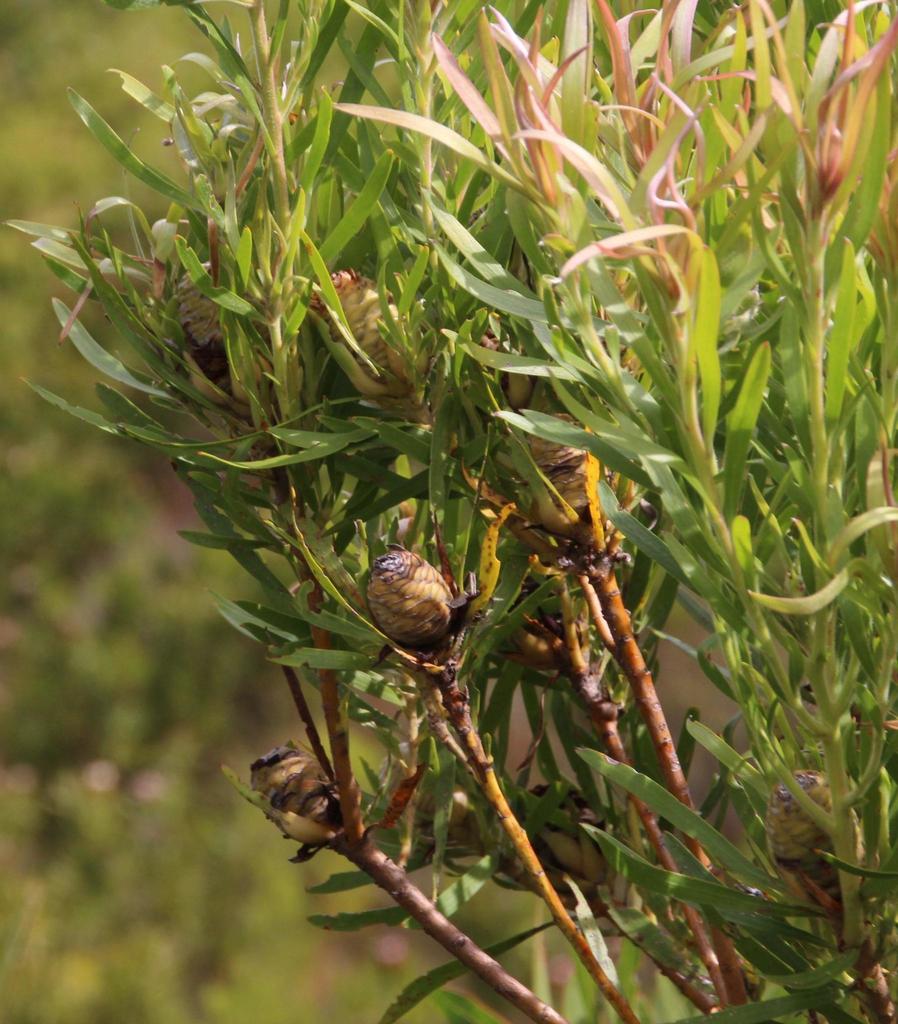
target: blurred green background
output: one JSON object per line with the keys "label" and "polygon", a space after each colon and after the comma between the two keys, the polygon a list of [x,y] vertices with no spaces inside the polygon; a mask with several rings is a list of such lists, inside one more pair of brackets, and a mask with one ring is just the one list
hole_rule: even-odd
{"label": "blurred green background", "polygon": [[[94,430],[41,401],[23,382],[30,379],[80,405],[95,408],[94,373],[70,347],[60,346],[50,295],[72,301],[19,232],[0,230],[0,269],[6,373],[0,415],[0,747],[0,1021],[4,1024],[178,1024],[183,1021],[313,1024],[323,1020],[373,1022],[403,985],[445,957],[422,936],[376,927],[352,934],[315,930],[306,917],[383,904],[372,892],[310,897],[304,890],[342,867],[328,852],[302,868],[286,863],[293,849],[229,788],[218,770],[223,761],[243,772],[250,759],[297,733],[285,687],[258,647],[232,630],[216,613],[210,590],[233,597],[254,596],[237,566],[221,553],[191,547],[176,531],[196,526],[190,499],[162,457]],[[0,93],[4,98],[3,158],[0,162],[0,219],[17,218],[73,226],[99,197],[116,194],[145,199],[83,127],[66,100],[66,86],[86,96],[143,156],[161,165],[173,157],[160,147],[164,127],[141,116],[106,69],[117,66],[158,88],[161,65],[203,46],[204,40],[175,9],[122,15],[96,0],[4,0],[0,7]],[[478,941],[486,945],[543,918],[530,899],[487,887],[462,914]],[[556,986],[570,977],[570,961],[551,944],[543,981],[571,1020],[593,1019],[574,983],[561,998]],[[105,344],[115,344],[108,327],[88,308],[84,322]],[[507,958],[523,975],[540,940]],[[680,661],[671,678],[695,679],[694,667]],[[432,1007],[408,1015],[413,1024],[436,1019]],[[665,1019],[663,992],[654,997],[655,1019]]]}
{"label": "blurred green background", "polygon": [[[238,568],[223,555],[187,545],[176,532],[195,525],[190,499],[162,457],[98,432],[43,402],[22,381],[31,379],[83,406],[96,408],[92,371],[70,347],[60,346],[50,295],[72,301],[18,232],[0,230],[0,267],[6,372],[0,420],[0,735],[0,1018],[6,1024],[176,1024],[182,1022],[374,1020],[401,985],[441,957],[377,928],[350,936],[316,930],[306,923],[308,913],[356,909],[363,897],[308,897],[303,890],[339,866],[331,853],[302,868],[286,863],[293,849],[229,788],[218,770],[223,760],[243,772],[250,759],[296,733],[286,689],[257,646],[235,632],[218,615],[208,591],[252,597]],[[98,197],[132,193],[120,170],[85,130],[66,100],[67,85],[89,98],[122,134],[156,132],[105,69],[119,66],[158,88],[160,66],[205,43],[183,14],[170,9],[123,15],[94,0],[5,0],[0,6],[0,90],[5,98],[0,187],[0,216],[73,226]],[[157,162],[167,158],[154,135],[137,144]],[[108,344],[109,328],[88,311],[85,322]]]}

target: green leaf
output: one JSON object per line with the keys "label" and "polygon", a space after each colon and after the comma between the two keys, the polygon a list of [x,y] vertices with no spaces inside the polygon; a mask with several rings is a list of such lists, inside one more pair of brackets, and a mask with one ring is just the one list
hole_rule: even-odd
{"label": "green leaf", "polygon": [[353,890],[369,886],[373,884],[371,877],[364,871],[347,871],[335,873],[323,882],[307,887],[306,891],[312,894],[328,894]]}
{"label": "green leaf", "polygon": [[844,526],[833,542],[828,559],[831,566],[835,567],[852,544],[863,535],[871,530],[888,523],[898,522],[898,508],[890,506],[881,506],[869,510],[855,517]]}
{"label": "green leaf", "polygon": [[222,764],[221,769],[222,773],[231,786],[235,789],[242,798],[267,815],[270,809],[270,804],[262,794],[253,790],[241,780],[239,776],[229,766]]}
{"label": "green leaf", "polygon": [[847,238],[843,243],[842,264],[832,328],[827,343],[825,398],[825,413],[827,421],[832,424],[838,420],[842,406],[848,378],[848,363],[853,348],[859,339],[855,330],[856,300],[857,295],[854,247]]}
{"label": "green leaf", "polygon": [[308,149],[303,155],[302,173],[300,183],[303,190],[306,194],[310,194],[323,161],[330,135],[333,107],[333,103],[327,90],[322,90],[319,99],[314,128],[314,133]]}
{"label": "green leaf", "polygon": [[242,230],[235,256],[235,258],[242,287],[246,288],[249,282],[253,249],[253,238],[250,226],[246,225]]}
{"label": "green leaf", "polygon": [[438,244],[434,247],[442,263],[457,285],[483,303],[495,309],[538,324],[548,324],[548,318],[544,306],[539,301],[527,297],[521,293],[520,289],[501,288],[487,282],[471,273],[459,264]]}
{"label": "green leaf", "polygon": [[784,890],[782,883],[763,872],[699,814],[686,806],[659,784],[627,765],[615,762],[597,751],[580,749],[577,754],[603,776],[643,802],[662,818],[699,842],[707,852],[712,860],[747,882],[766,889],[770,888]]}
{"label": "green leaf", "polygon": [[608,909],[609,916],[625,936],[638,948],[648,953],[652,959],[674,969],[688,977],[693,971],[694,967],[687,954],[670,936],[640,910],[621,906],[616,908],[610,893],[604,901]]}
{"label": "green leaf", "polygon": [[686,721],[686,728],[696,741],[732,772],[748,785],[766,801],[769,795],[768,787],[762,775],[744,756],[740,754],[703,723],[696,720]]}
{"label": "green leaf", "polygon": [[328,264],[332,264],[345,246],[361,229],[376,206],[388,179],[393,165],[393,155],[388,151],[381,155],[361,191],[343,217],[320,246],[319,252],[322,259]]}
{"label": "green leaf", "polygon": [[127,72],[114,68],[109,70],[120,77],[123,91],[134,99],[155,116],[166,123],[171,123],[175,116],[175,109],[142,83]]}
{"label": "green leaf", "polygon": [[[775,1021],[798,1011],[815,1008],[825,1012],[827,1001],[833,999],[833,989],[829,987],[736,1007],[731,1007],[713,1014],[714,1024],[764,1024],[769,1021]],[[678,1019],[674,1024],[707,1024],[709,1017],[704,1015]]]}
{"label": "green leaf", "polygon": [[473,163],[487,172],[493,177],[514,189],[520,189],[517,179],[485,156],[481,150],[459,133],[435,121],[414,113],[386,108],[352,103],[337,103],[335,109],[350,115],[393,125],[407,131],[417,132],[433,139],[453,151],[456,155]]}
{"label": "green leaf", "polygon": [[859,877],[886,880],[898,880],[898,871],[892,871],[880,870],[852,864],[841,859],[834,855],[821,850],[819,854],[823,859],[831,863],[845,873]]}
{"label": "green leaf", "polygon": [[176,236],[175,241],[178,256],[193,283],[201,293],[224,308],[239,315],[248,315],[256,312],[251,304],[223,286],[214,284],[210,275],[195,252],[181,236]]}
{"label": "green leaf", "polygon": [[[407,986],[399,995],[380,1019],[378,1024],[394,1024],[430,995],[451,981],[463,976],[469,968],[454,959],[430,971]],[[486,948],[485,952],[492,956],[497,957],[519,945],[550,926],[549,922],[518,933],[510,938]]]}
{"label": "green leaf", "polygon": [[474,267],[487,283],[505,291],[517,292],[531,299],[533,303],[542,308],[542,303],[490,253],[481,244],[456,218],[435,204],[433,210],[434,216],[446,236]]}
{"label": "green leaf", "polygon": [[508,352],[491,350],[474,342],[460,345],[465,352],[480,364],[497,370],[529,376],[552,379],[558,379],[574,381],[578,379],[577,375],[561,366],[555,365],[539,359]]}
{"label": "green leaf", "polygon": [[763,401],[771,366],[771,352],[769,344],[763,343],[757,349],[745,373],[736,403],[727,420],[727,432],[724,459],[725,512],[728,520],[732,519],[738,510],[741,492],[744,485],[745,466],[754,430]]}
{"label": "green leaf", "polygon": [[[166,392],[147,383],[135,376],[117,359],[96,342],[79,321],[75,320],[71,325],[68,336],[81,355],[93,366],[108,377],[145,393],[165,398],[169,396]],[[60,300],[53,298],[52,302],[54,311],[59,322],[63,327],[68,321],[72,311]]]}
{"label": "green leaf", "polygon": [[136,178],[161,195],[186,208],[202,212],[200,203],[189,193],[182,189],[160,172],[143,163],[86,100],[73,90],[69,89],[70,101],[76,112],[94,136],[115,158],[118,162]]}
{"label": "green leaf", "polygon": [[78,406],[72,405],[60,397],[30,381],[26,380],[25,383],[41,397],[50,404],[108,433],[115,434],[120,434],[118,427],[96,413]]}
{"label": "green leaf", "polygon": [[604,830],[584,823],[582,827],[598,842],[612,866],[637,885],[666,897],[712,908],[726,917],[729,912],[771,917],[816,916],[821,912],[814,907],[802,907],[774,902],[733,890],[721,884],[665,870],[650,864]]}
{"label": "green leaf", "polygon": [[342,932],[349,932],[376,925],[385,925],[394,926],[402,923],[409,916],[403,908],[395,906],[385,908],[355,913],[341,913],[334,915],[312,915],[307,919],[313,926],[326,930]]}
{"label": "green leaf", "polygon": [[296,667],[306,667],[316,669],[353,670],[366,669],[372,667],[372,658],[360,652],[340,650],[330,650],[315,648],[302,648],[287,655],[270,659],[276,663]]}
{"label": "green leaf", "polygon": [[492,877],[498,867],[499,859],[497,854],[488,854],[474,864],[462,875],[441,892],[436,902],[437,909],[448,918],[453,917],[463,905],[475,896]]}
{"label": "green leaf", "polygon": [[433,998],[434,1005],[443,1013],[448,1024],[502,1024],[499,1020],[480,1006],[471,998],[457,993],[441,991],[436,993]]}
{"label": "green leaf", "polygon": [[619,988],[619,981],[616,968],[610,956],[600,929],[595,919],[594,915],[581,890],[570,876],[565,875],[564,881],[574,894],[575,902],[575,913],[582,932],[587,941],[596,960],[615,987]]}
{"label": "green leaf", "polygon": [[599,485],[600,498],[602,510],[618,530],[641,551],[658,564],[670,575],[685,586],[690,586],[690,581],[681,564],[675,557],[662,539],[647,528],[628,512],[621,508],[614,493],[603,479]]}
{"label": "green leaf", "polygon": [[819,987],[823,983],[834,980],[845,971],[853,967],[858,958],[858,950],[849,950],[831,959],[829,963],[804,971],[791,974],[778,975],[765,973],[764,977],[769,981],[786,988],[810,989]]}
{"label": "green leaf", "polygon": [[586,144],[587,113],[590,105],[584,102],[584,98],[590,96],[593,70],[593,29],[590,0],[571,0],[567,9],[562,43],[561,62],[570,61],[562,76],[561,93],[562,128],[565,135],[580,145]]}
{"label": "green leaf", "polygon": [[702,252],[702,267],[696,307],[692,341],[696,353],[702,385],[702,426],[706,442],[710,447],[713,443],[721,395],[721,378],[718,348],[721,302],[721,289],[717,262],[713,253],[708,248]]}
{"label": "green leaf", "polygon": [[753,599],[763,606],[783,614],[805,616],[814,614],[831,604],[850,582],[850,573],[846,566],[823,587],[812,594],[802,597],[779,597],[752,591],[747,591]]}

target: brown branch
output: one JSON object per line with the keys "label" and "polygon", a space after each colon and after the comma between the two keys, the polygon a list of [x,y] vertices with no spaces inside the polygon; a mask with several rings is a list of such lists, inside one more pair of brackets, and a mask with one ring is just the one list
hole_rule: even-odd
{"label": "brown branch", "polygon": [[[361,793],[351,766],[349,743],[349,736],[340,706],[339,683],[336,672],[331,669],[319,669],[322,703],[334,767],[334,771],[346,839],[350,844],[361,843],[365,832],[361,811]],[[312,626],[313,645],[320,650],[331,650],[331,636],[329,631]],[[317,586],[310,599],[310,606],[320,603],[320,591]]]}
{"label": "brown branch", "polygon": [[296,673],[290,666],[282,665],[282,669],[295,706],[303,724],[312,749],[322,769],[331,780],[335,779],[334,771],[320,738],[318,731]]}
{"label": "brown branch", "polygon": [[264,133],[260,128],[255,143],[245,166],[236,185],[235,193],[238,199],[247,186],[252,174],[256,167],[264,146]]}
{"label": "brown branch", "polygon": [[[593,676],[572,679],[572,683],[587,705],[590,720],[607,754],[619,763],[632,764],[621,739],[618,727],[618,708],[616,703],[601,693]],[[721,1003],[727,1002],[728,992],[718,959],[705,928],[704,922],[696,909],[687,903],[682,903],[684,917],[695,939],[697,950]],[[677,865],[665,844],[664,837],[656,816],[646,804],[632,794],[627,795],[638,815],[659,861],[666,870],[678,871]],[[694,989],[687,993],[675,979],[671,978],[695,1005],[707,1014],[717,1006],[708,996]],[[665,967],[656,961],[661,970]]]}
{"label": "brown branch", "polygon": [[878,1024],[897,1024],[896,1008],[891,996],[889,985],[882,967],[878,960],[871,940],[869,936],[863,943],[856,966],[859,973],[859,979],[856,985],[865,1008]]}
{"label": "brown branch", "polygon": [[[601,992],[625,1024],[640,1024],[627,1000],[612,982],[597,960],[584,936],[571,917],[547,876],[526,834],[507,801],[497,779],[491,759],[486,754],[481,740],[472,723],[467,695],[457,685],[455,665],[448,664],[435,681],[439,688],[448,717],[465,751],[468,764],[516,852],[536,892],[544,900],[557,926],[574,950]],[[427,677],[425,684],[433,684],[433,677]]]}
{"label": "brown branch", "polygon": [[[612,568],[609,564],[591,578],[581,577],[581,586],[595,618],[597,604],[599,617],[607,627],[613,642],[609,649],[627,679],[637,707],[650,736],[668,790],[688,808],[695,809],[685,775],[680,764],[673,739],[649,669],[633,633],[631,617],[625,605]],[[725,988],[726,1002],[740,1006],[748,1001],[741,964],[732,942],[720,929],[712,928],[712,935]],[[710,868],[710,861],[700,843],[692,837],[684,836],[687,847],[706,868]]]}
{"label": "brown branch", "polygon": [[389,858],[366,836],[361,843],[353,844],[342,834],[332,842],[332,848],[343,855],[364,872],[418,923],[424,931],[488,985],[493,991],[516,1007],[529,1019],[537,1024],[567,1024],[564,1018],[511,975],[492,957],[477,945],[438,910],[434,905],[410,880],[405,871]]}

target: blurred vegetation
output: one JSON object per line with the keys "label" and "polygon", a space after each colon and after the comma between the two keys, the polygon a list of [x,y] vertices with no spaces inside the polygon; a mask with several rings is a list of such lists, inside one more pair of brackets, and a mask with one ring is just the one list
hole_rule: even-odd
{"label": "blurred vegetation", "polygon": [[[22,379],[63,391],[78,404],[95,407],[90,368],[57,348],[58,327],[48,301],[63,288],[34,261],[28,261],[21,236],[0,231],[0,267],[7,383],[0,411],[0,555],[5,585],[0,591],[0,916],[0,1016],[5,1024],[240,1022],[258,1018],[270,1023],[368,1017],[421,968],[394,939],[383,949],[381,929],[350,937],[313,931],[304,921],[308,913],[349,909],[353,897],[317,897],[312,907],[302,885],[326,874],[326,855],[302,875],[285,861],[292,851],[229,788],[217,770],[222,760],[243,769],[253,755],[295,733],[291,706],[278,674],[218,616],[207,590],[247,596],[241,574],[223,555],[190,546],[175,531],[195,526],[191,501],[164,461],[100,433],[39,401]],[[90,97],[125,134],[135,108],[104,69],[118,66],[154,83],[161,65],[203,43],[178,11],[123,16],[92,0],[14,0],[0,5],[0,83],[5,99],[4,158],[0,163],[0,216],[74,224],[95,199],[127,188],[115,162],[97,146],[66,102],[67,85]]]}

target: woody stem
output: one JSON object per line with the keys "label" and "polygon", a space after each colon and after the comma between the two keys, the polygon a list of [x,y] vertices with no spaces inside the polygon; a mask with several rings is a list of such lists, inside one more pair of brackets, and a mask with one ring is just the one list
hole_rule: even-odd
{"label": "woody stem", "polygon": [[446,666],[436,680],[448,718],[462,745],[470,768],[516,852],[535,890],[547,905],[557,926],[574,950],[602,993],[625,1024],[640,1024],[629,1003],[614,985],[593,954],[584,936],[573,921],[547,876],[526,834],[507,801],[496,777],[491,758],[487,756],[480,738],[472,723],[467,696],[458,685],[453,668]]}
{"label": "woody stem", "polygon": [[367,837],[357,844],[350,843],[344,833],[332,842],[332,847],[363,871],[419,924],[421,928],[453,956],[466,966],[500,996],[509,1002],[536,1024],[567,1024],[566,1020],[510,974],[492,957],[477,945],[438,910],[434,905],[410,880],[405,871],[388,857]]}
{"label": "woody stem", "polygon": [[[650,736],[668,790],[687,807],[694,809],[688,783],[679,761],[673,739],[649,669],[634,634],[630,615],[623,601],[613,569],[609,564],[590,578],[581,577],[580,582],[594,620],[602,620],[612,641],[608,648],[629,683],[636,705]],[[748,1002],[744,979],[738,956],[730,939],[715,928],[712,932],[727,1002],[738,1005]],[[710,861],[700,843],[692,837],[685,836],[686,845],[703,866],[710,867]]]}

